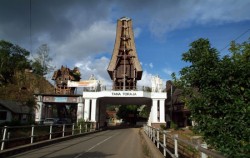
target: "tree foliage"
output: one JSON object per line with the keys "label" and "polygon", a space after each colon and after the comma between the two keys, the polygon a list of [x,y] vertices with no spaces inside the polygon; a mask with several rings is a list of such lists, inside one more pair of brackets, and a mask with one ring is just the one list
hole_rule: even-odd
{"label": "tree foliage", "polygon": [[[137,115],[137,110],[138,106],[136,105],[122,105],[119,107],[119,111],[117,112],[117,116],[122,119],[128,122],[135,123],[135,119],[134,117],[138,116]],[[133,115],[133,117],[134,115],[133,120],[131,120],[130,115]]]}
{"label": "tree foliage", "polygon": [[[34,92],[45,93],[50,93],[54,91],[54,87],[44,78],[38,75],[34,75],[31,71],[25,71],[27,68],[28,70],[33,69],[33,63],[29,58],[30,53],[25,49],[17,45],[4,40],[0,40],[0,97],[1,99],[18,101],[29,106],[35,105],[34,98]],[[38,66],[42,67],[41,66],[38,62]]]}
{"label": "tree foliage", "polygon": [[3,85],[14,82],[12,80],[15,73],[15,72],[20,71],[24,71],[25,69],[30,67],[30,64],[28,59],[29,53],[28,51],[24,49],[19,46],[3,40],[0,40],[0,85]]}
{"label": "tree foliage", "polygon": [[37,51],[37,57],[35,57],[33,62],[32,65],[33,71],[34,73],[39,75],[42,76],[47,74],[53,71],[54,69],[52,65],[51,64],[52,59],[49,54],[49,48],[47,44],[44,44],[40,46]]}
{"label": "tree foliage", "polygon": [[232,42],[229,50],[232,54],[220,58],[217,50],[211,47],[210,42],[206,39],[198,39],[190,44],[191,48],[183,54],[183,60],[190,63],[190,66],[184,67],[180,72],[180,78],[176,84],[183,88],[187,104],[192,114],[192,119],[196,124],[194,128],[196,131],[203,135],[206,142],[229,157],[245,157],[250,155],[250,76],[250,45],[249,40],[240,44]]}

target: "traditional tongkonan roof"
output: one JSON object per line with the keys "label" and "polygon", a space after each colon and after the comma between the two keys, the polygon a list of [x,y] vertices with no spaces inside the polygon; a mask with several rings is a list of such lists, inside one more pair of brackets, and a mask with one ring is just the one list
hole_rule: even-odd
{"label": "traditional tongkonan roof", "polygon": [[[133,64],[133,69],[135,69],[136,74],[135,78],[136,80],[140,80],[142,76],[142,72],[143,72],[138,58],[135,46],[133,29],[132,26],[132,21],[131,19],[126,17],[123,17],[119,19],[118,18],[117,23],[116,38],[114,47],[112,57],[107,70],[112,80],[114,79],[114,73],[113,75],[114,70],[117,70],[117,67],[122,64],[122,60],[128,60],[130,61],[128,62]],[[126,59],[123,59],[125,58],[121,56],[125,54],[123,53],[126,53]]]}

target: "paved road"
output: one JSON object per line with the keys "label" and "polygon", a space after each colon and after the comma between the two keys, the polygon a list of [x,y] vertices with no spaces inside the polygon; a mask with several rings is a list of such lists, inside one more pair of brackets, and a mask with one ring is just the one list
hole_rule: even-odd
{"label": "paved road", "polygon": [[33,150],[27,152],[12,156],[14,158],[55,158],[104,158],[102,157],[109,158],[139,158],[143,157],[141,143],[140,145],[139,129],[133,128],[125,129],[110,130],[97,133],[77,138],[67,141],[62,142],[48,146]]}

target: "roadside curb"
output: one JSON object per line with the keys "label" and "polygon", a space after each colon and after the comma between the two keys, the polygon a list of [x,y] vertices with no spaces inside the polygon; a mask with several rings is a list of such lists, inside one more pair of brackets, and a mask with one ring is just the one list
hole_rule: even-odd
{"label": "roadside curb", "polygon": [[[164,158],[163,154],[162,154],[156,146],[151,140],[145,133],[143,130],[143,128],[141,128],[140,131],[140,133],[142,141],[144,141],[145,141],[146,144],[145,145],[147,145],[142,147],[147,149],[145,150],[149,150],[148,151],[147,155],[145,155],[146,157],[151,158]],[[142,142],[142,145],[144,145],[144,143],[145,142]],[[144,152],[143,154],[145,154]]]}
{"label": "roadside curb", "polygon": [[94,131],[86,133],[79,134],[75,135],[66,136],[64,137],[56,138],[49,140],[47,140],[31,144],[29,144],[13,148],[8,149],[1,151],[0,152],[0,157],[3,158],[18,154],[20,153],[34,149],[35,149],[56,143],[69,140],[73,138],[76,138],[91,134],[96,133],[104,130],[97,130],[99,131]]}

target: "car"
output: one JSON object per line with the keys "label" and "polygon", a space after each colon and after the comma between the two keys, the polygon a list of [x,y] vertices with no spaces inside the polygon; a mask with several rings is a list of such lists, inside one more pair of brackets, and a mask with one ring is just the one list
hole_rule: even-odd
{"label": "car", "polygon": [[57,124],[70,124],[71,123],[70,119],[66,118],[60,118],[57,122]]}
{"label": "car", "polygon": [[50,125],[57,124],[59,119],[57,118],[48,118],[44,119],[43,125],[44,124],[45,125]]}

